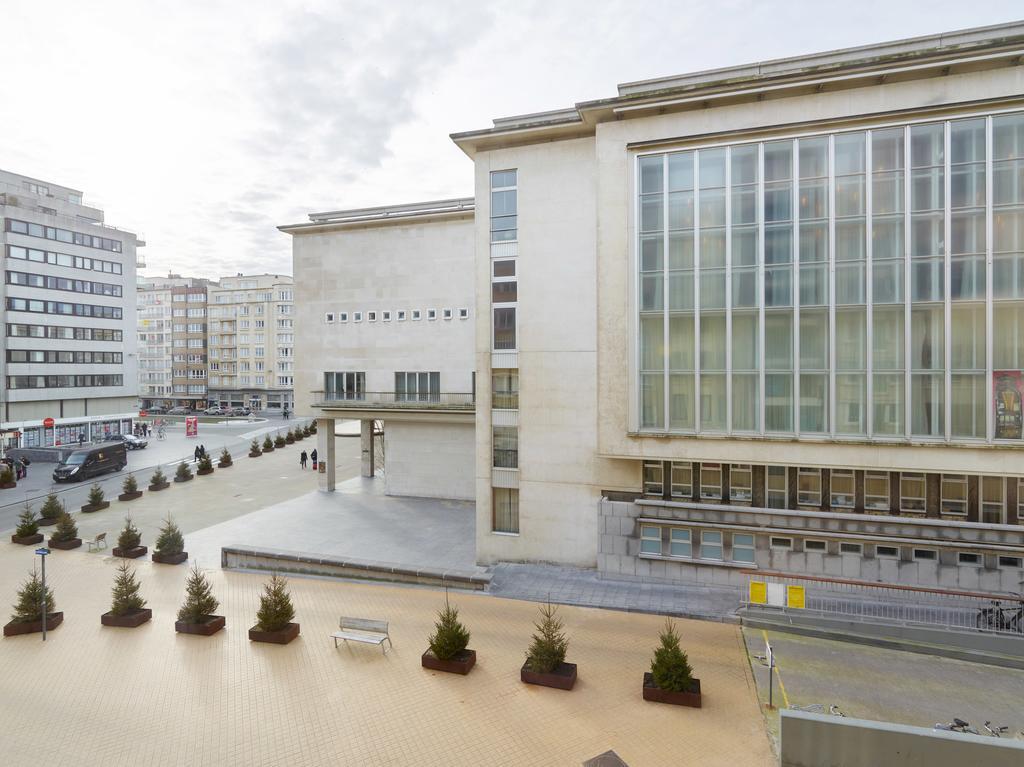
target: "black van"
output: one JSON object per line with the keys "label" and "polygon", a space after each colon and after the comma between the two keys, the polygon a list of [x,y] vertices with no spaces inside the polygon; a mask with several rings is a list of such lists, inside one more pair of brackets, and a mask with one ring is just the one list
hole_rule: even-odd
{"label": "black van", "polygon": [[106,443],[95,447],[76,450],[64,458],[57,466],[52,474],[54,482],[75,481],[85,480],[110,471],[121,471],[127,464],[127,455],[124,443]]}

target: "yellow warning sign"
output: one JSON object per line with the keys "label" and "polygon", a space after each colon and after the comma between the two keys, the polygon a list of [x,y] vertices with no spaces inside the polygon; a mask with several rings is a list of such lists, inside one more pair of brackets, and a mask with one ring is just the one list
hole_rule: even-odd
{"label": "yellow warning sign", "polygon": [[751,603],[756,604],[767,604],[767,588],[765,582],[751,581],[749,587],[749,598]]}
{"label": "yellow warning sign", "polygon": [[788,608],[805,609],[805,589],[803,586],[789,585],[787,588],[787,604]]}

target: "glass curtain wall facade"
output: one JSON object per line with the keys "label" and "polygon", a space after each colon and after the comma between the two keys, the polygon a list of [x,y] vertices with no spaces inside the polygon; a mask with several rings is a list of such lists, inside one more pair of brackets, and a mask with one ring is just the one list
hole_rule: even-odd
{"label": "glass curtain wall facade", "polygon": [[1024,439],[1024,113],[1013,112],[644,155],[637,157],[638,382],[640,430],[653,432],[762,434],[817,438],[967,442]]}

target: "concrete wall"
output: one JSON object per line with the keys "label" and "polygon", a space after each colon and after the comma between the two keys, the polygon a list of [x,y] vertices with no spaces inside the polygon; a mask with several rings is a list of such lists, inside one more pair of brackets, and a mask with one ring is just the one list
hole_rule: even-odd
{"label": "concrete wall", "polygon": [[475,449],[473,424],[384,421],[385,468],[384,474],[386,493],[390,495],[469,500],[474,500],[476,491],[473,474]]}
{"label": "concrete wall", "polygon": [[780,767],[878,767],[897,764],[901,767],[965,767],[969,765],[983,765],[987,767],[1017,767],[1024,762],[1024,743],[1006,738],[999,739],[966,734],[937,731],[919,727],[784,710],[781,714]]}

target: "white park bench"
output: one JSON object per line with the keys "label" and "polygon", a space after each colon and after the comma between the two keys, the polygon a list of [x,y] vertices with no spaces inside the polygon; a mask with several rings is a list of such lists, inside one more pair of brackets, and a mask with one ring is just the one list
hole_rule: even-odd
{"label": "white park bench", "polygon": [[97,534],[93,540],[86,541],[88,551],[92,551],[94,549],[105,548],[107,547],[106,538],[107,532],[103,532],[98,534]]}
{"label": "white park bench", "polygon": [[383,644],[385,640],[392,646],[387,621],[341,616],[339,623],[340,631],[331,634],[337,648],[339,639],[346,641],[353,641],[376,644],[380,645],[383,653],[387,652]]}

